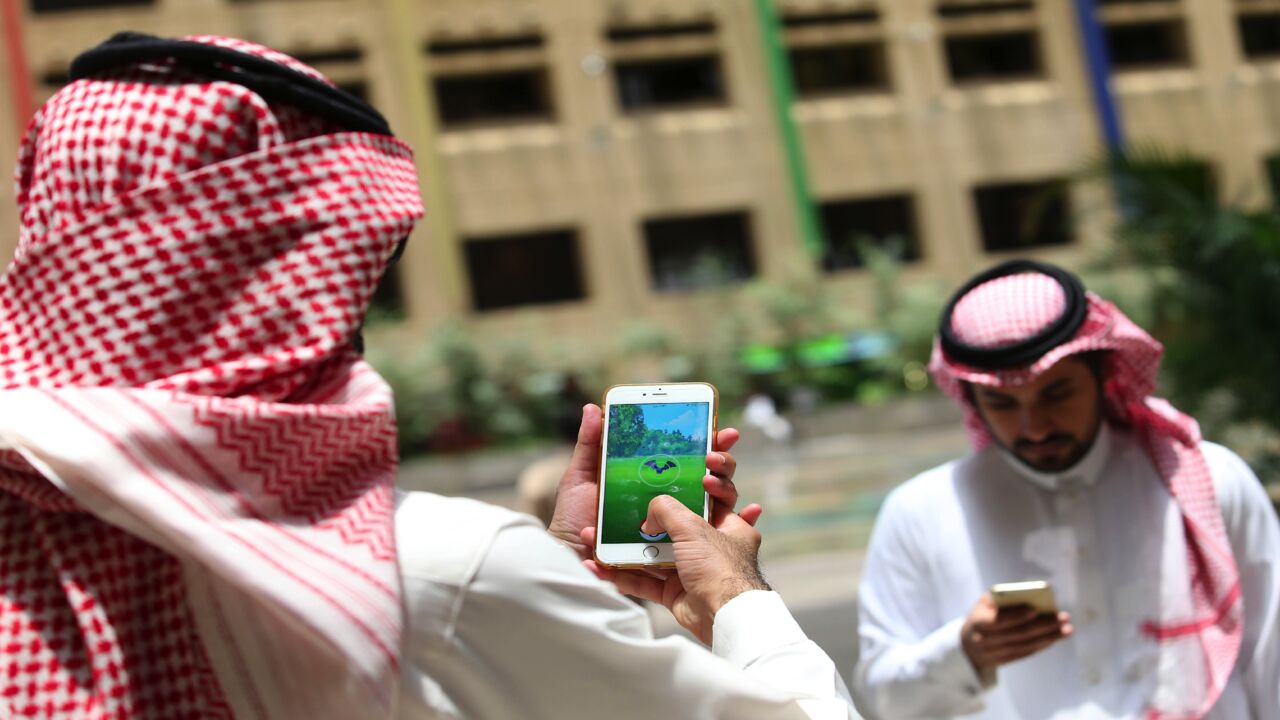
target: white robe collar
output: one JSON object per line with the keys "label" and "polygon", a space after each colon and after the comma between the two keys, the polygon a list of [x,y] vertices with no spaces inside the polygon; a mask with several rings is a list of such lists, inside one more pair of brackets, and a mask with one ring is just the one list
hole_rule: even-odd
{"label": "white robe collar", "polygon": [[1042,472],[1031,468],[1008,451],[1001,448],[999,453],[1016,473],[1043,489],[1054,492],[1070,487],[1092,486],[1097,480],[1110,455],[1111,441],[1111,431],[1104,420],[1100,425],[1097,435],[1088,452],[1071,468],[1058,472]]}

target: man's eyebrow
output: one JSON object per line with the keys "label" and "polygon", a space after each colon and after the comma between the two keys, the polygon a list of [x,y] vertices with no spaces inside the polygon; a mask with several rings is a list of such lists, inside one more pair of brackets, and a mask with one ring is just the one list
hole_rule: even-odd
{"label": "man's eyebrow", "polygon": [[1040,392],[1041,395],[1049,394],[1060,390],[1067,389],[1072,383],[1072,378],[1062,378],[1044,387]]}
{"label": "man's eyebrow", "polygon": [[1002,399],[1012,399],[1012,396],[989,387],[980,386],[977,390],[977,393],[986,399],[993,399],[997,400]]}

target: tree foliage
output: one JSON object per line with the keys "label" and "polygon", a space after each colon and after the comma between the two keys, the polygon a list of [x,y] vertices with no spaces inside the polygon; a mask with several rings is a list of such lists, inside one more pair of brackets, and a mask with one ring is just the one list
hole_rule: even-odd
{"label": "tree foliage", "polygon": [[1275,375],[1280,368],[1280,345],[1275,334],[1280,327],[1280,217],[1274,209],[1248,210],[1222,203],[1216,181],[1206,164],[1188,156],[1148,148],[1109,158],[1101,169],[1110,176],[1121,211],[1116,236],[1120,257],[1147,269],[1151,284],[1151,332],[1166,345],[1165,367],[1171,396],[1192,412],[1223,391],[1229,394],[1235,419],[1265,422],[1280,428],[1280,383]]}
{"label": "tree foliage", "polygon": [[660,430],[647,427],[640,407],[636,405],[611,405],[610,409],[609,428],[608,457],[615,458],[641,457],[660,454],[675,455],[690,455],[701,454],[705,449],[702,442],[677,430]]}

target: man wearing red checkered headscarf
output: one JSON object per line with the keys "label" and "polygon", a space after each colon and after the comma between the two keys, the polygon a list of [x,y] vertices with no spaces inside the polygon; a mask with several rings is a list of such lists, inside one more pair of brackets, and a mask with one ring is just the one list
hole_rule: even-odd
{"label": "man wearing red checkered headscarf", "polygon": [[[884,504],[870,545],[860,598],[860,659],[854,675],[854,695],[864,713],[873,718],[971,717],[995,720],[1045,718],[1280,719],[1280,528],[1260,483],[1245,464],[1226,448],[1202,440],[1196,422],[1153,395],[1162,347],[1111,304],[1086,291],[1073,275],[1053,265],[1011,260],[977,276],[958,290],[943,314],[930,368],[938,387],[960,403],[974,454],[930,471],[896,489]],[[999,608],[987,590],[995,584],[1048,580],[1055,597],[1057,614],[1024,607]]]}
{"label": "man wearing red checkered headscarf", "polygon": [[[113,58],[160,43],[123,36],[94,55],[115,68],[72,67],[77,78],[43,106],[27,129],[18,164],[19,239],[14,261],[0,281],[0,436],[6,449],[0,457],[0,716],[85,718],[229,716],[247,709],[264,717],[368,716],[389,713],[398,677],[397,654],[403,626],[393,527],[396,437],[389,389],[352,347],[363,312],[394,250],[423,212],[409,147],[378,132],[346,132],[320,116],[272,101],[234,80],[215,80],[164,57]],[[265,47],[203,36],[176,45],[279,68],[316,89],[328,83],[312,69]]]}
{"label": "man wearing red checkered headscarf", "polygon": [[854,717],[850,699],[832,660],[808,640],[754,565],[759,538],[744,517],[733,513],[733,430],[722,431],[704,485],[721,502],[714,527],[673,500],[653,515],[677,543],[677,576],[619,575],[614,581],[679,609],[679,618],[715,644],[709,649],[679,637],[656,638],[647,614],[587,570],[575,555],[594,517],[601,416],[588,405],[573,462],[560,487],[554,537],[531,518],[469,500],[395,491],[396,436],[389,388],[359,356],[359,325],[379,278],[423,210],[409,148],[392,137],[380,114],[297,61],[258,45],[216,36],[166,40],[124,32],[75,60],[70,84],[39,110],[24,139],[18,171],[21,228],[16,256],[0,284],[0,717],[85,719],[230,717],[263,719],[444,718],[675,717],[746,720]]}

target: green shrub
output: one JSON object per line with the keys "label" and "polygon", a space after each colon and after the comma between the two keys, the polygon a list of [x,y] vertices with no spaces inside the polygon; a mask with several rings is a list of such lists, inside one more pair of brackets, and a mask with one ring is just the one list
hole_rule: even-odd
{"label": "green shrub", "polygon": [[[1276,371],[1280,366],[1280,347],[1275,334],[1280,325],[1280,217],[1274,209],[1248,210],[1221,202],[1219,186],[1204,163],[1186,154],[1142,148],[1103,161],[1090,175],[1110,178],[1120,209],[1114,253],[1104,260],[1108,265],[1141,269],[1140,291],[1128,293],[1126,308],[1166,346],[1162,390],[1181,408],[1197,416],[1209,436],[1226,436],[1243,427],[1253,428],[1250,437],[1280,428],[1280,382],[1276,382]],[[1258,442],[1258,454],[1249,458],[1258,468],[1278,465],[1274,442]]]}

